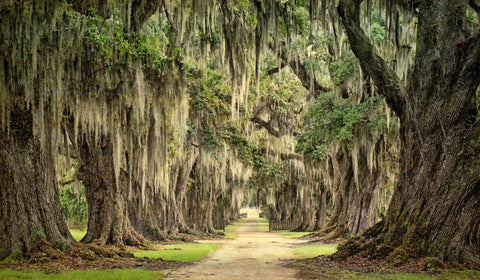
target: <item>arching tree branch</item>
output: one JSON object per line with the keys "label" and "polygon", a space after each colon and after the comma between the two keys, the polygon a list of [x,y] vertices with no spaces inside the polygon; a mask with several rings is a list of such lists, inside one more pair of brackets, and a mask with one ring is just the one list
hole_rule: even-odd
{"label": "arching tree branch", "polygon": [[405,106],[405,98],[404,89],[397,76],[386,64],[383,58],[377,54],[372,44],[360,26],[360,5],[362,1],[348,0],[341,0],[337,8],[339,14],[345,27],[352,51],[360,61],[362,69],[370,75],[379,91],[385,98],[390,107],[394,110],[397,116],[401,117]]}
{"label": "arching tree branch", "polygon": [[[298,54],[294,54],[289,58],[286,52],[280,50],[279,54],[282,61],[282,67],[288,65],[299,79],[301,82],[303,87],[310,91],[312,85],[315,97],[322,92],[327,92],[331,90],[329,88],[322,85],[315,80],[309,73],[305,65],[301,60]],[[273,43],[269,43],[269,48],[275,52],[275,46]],[[284,42],[281,43],[281,48],[283,48]],[[311,84],[313,81],[313,85]]]}
{"label": "arching tree branch", "polygon": [[134,0],[132,3],[132,13],[131,17],[132,23],[132,31],[138,32],[151,15],[153,15],[160,6],[161,4],[159,0]]}
{"label": "arching tree branch", "polygon": [[272,122],[268,122],[255,115],[252,119],[252,121],[256,123],[267,130],[269,133],[270,134],[278,138],[279,137],[281,136],[279,131],[272,126],[271,123]]}

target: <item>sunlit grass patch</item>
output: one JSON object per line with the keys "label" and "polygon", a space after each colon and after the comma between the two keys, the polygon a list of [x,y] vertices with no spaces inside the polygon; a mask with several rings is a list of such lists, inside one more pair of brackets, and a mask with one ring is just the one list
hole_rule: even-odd
{"label": "sunlit grass patch", "polygon": [[31,272],[23,272],[6,269],[0,269],[0,279],[30,279],[41,280],[45,279],[52,280],[75,280],[79,279],[86,280],[93,279],[112,280],[127,280],[134,279],[132,280],[155,279],[161,279],[165,276],[157,271],[147,271],[140,269],[124,269],[102,270],[91,270],[77,271],[55,274],[57,273]]}
{"label": "sunlit grass patch", "polygon": [[135,257],[161,258],[165,260],[169,260],[187,262],[196,261],[201,259],[205,257],[214,251],[219,247],[219,243],[187,243],[185,244],[162,245],[159,250],[152,251],[148,251],[134,252]]}
{"label": "sunlit grass patch", "polygon": [[228,238],[232,238],[232,239],[237,237],[237,233],[234,232],[240,227],[246,223],[246,219],[241,219],[225,227],[225,236]]}
{"label": "sunlit grass patch", "polygon": [[257,218],[257,230],[261,232],[269,232],[269,223],[267,219],[263,218],[259,218],[258,220]]}
{"label": "sunlit grass patch", "polygon": [[299,247],[293,250],[293,253],[300,256],[304,258],[312,258],[321,255],[330,255],[336,252],[337,248],[337,244],[313,244],[311,245],[307,245]]}
{"label": "sunlit grass patch", "polygon": [[274,231],[276,232],[280,232],[281,235],[291,238],[295,238],[302,237],[306,235],[313,233],[311,232],[295,232],[287,231],[281,230],[283,231]]}
{"label": "sunlit grass patch", "polygon": [[75,240],[79,241],[85,236],[86,232],[86,230],[80,229],[70,229],[69,228],[70,232]]}

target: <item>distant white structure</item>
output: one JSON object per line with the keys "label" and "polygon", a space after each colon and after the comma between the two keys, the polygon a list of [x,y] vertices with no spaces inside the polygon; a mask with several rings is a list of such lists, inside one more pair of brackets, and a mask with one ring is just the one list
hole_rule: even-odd
{"label": "distant white structure", "polygon": [[240,214],[247,214],[247,218],[258,218],[260,210],[257,208],[244,208],[240,209]]}

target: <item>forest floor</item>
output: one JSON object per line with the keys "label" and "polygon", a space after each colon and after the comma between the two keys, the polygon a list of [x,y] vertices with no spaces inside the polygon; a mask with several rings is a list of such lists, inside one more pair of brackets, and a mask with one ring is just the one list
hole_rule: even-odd
{"label": "forest floor", "polygon": [[277,279],[304,279],[299,274],[298,269],[286,267],[287,261],[298,257],[291,252],[298,244],[307,242],[302,240],[288,238],[278,233],[264,232],[259,230],[258,219],[248,219],[245,223],[235,231],[236,235],[234,239],[215,240],[211,242],[221,243],[221,247],[204,259],[167,274],[167,279],[208,279],[212,280],[219,279],[237,280],[260,279],[264,280]]}

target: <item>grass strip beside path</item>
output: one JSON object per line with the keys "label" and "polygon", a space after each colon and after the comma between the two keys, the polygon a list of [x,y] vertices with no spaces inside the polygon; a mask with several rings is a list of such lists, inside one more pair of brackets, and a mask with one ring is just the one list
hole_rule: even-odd
{"label": "grass strip beside path", "polygon": [[226,226],[225,229],[225,237],[228,238],[232,239],[237,237],[237,233],[235,231],[240,227],[246,223],[247,219],[243,218],[245,219],[241,219],[233,223]]}
{"label": "grass strip beside path", "polygon": [[51,280],[75,280],[79,279],[86,280],[96,280],[100,279],[105,280],[148,280],[161,279],[165,276],[157,271],[148,271],[140,269],[119,269],[97,270],[90,270],[76,271],[61,273],[29,272],[24,272],[7,269],[0,269],[0,279],[10,280],[11,279],[29,279],[42,280],[46,279]]}
{"label": "grass strip beside path", "polygon": [[312,245],[307,245],[298,247],[293,250],[293,253],[300,256],[304,258],[312,258],[321,255],[330,255],[336,252],[337,250],[337,245],[335,244],[310,244]]}
{"label": "grass strip beside path", "polygon": [[163,245],[159,246],[159,250],[151,251],[147,251],[133,252],[134,256],[140,258],[144,257],[153,258],[160,258],[164,260],[169,260],[185,262],[190,262],[199,260],[205,257],[214,251],[219,247],[219,243],[186,243],[184,244]]}

